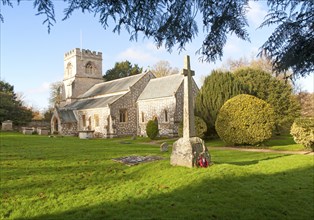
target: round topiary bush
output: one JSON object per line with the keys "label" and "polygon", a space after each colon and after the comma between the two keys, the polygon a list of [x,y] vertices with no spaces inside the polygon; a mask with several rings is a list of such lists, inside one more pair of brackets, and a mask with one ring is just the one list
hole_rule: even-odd
{"label": "round topiary bush", "polygon": [[[195,128],[196,136],[202,138],[206,137],[205,136],[205,132],[207,131],[207,126],[204,120],[201,118],[197,116],[195,116]],[[181,137],[183,136],[183,122],[180,122],[178,130],[178,134],[180,138]]]}
{"label": "round topiary bush", "polygon": [[275,119],[274,112],[271,106],[266,102],[256,97],[250,95],[242,94],[230,99],[224,104],[220,110],[215,124],[217,132],[220,138],[224,141],[229,144],[243,145],[244,144],[255,145],[264,141],[268,139],[272,136],[272,132],[274,128]]}
{"label": "round topiary bush", "polygon": [[149,138],[153,140],[156,138],[159,132],[158,127],[158,120],[156,119],[154,120],[149,120],[146,126],[146,133]]}
{"label": "round topiary bush", "polygon": [[314,118],[300,118],[295,120],[291,128],[291,130],[290,132],[293,137],[295,142],[299,144],[301,144],[306,148],[310,150],[314,151]]}

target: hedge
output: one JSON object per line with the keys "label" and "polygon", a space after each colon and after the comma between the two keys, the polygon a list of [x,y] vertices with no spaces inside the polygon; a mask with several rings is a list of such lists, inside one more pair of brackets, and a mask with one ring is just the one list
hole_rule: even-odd
{"label": "hedge", "polygon": [[298,118],[300,119],[296,119],[291,127],[291,131],[290,132],[293,137],[295,142],[299,144],[301,144],[306,148],[310,150],[314,151],[314,118]]}
{"label": "hedge", "polygon": [[234,97],[230,99],[224,104],[220,110],[215,124],[217,132],[220,138],[227,143],[233,145],[255,145],[260,143],[270,138],[271,138],[273,129],[274,129],[275,119],[274,112],[271,106],[266,102],[254,96],[243,94]]}
{"label": "hedge", "polygon": [[154,120],[149,120],[146,126],[146,133],[149,138],[153,140],[156,138],[159,132],[158,127],[158,120],[156,119]]}

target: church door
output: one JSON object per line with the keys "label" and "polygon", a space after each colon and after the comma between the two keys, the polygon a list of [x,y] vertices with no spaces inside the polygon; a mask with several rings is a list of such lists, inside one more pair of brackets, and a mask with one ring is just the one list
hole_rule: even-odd
{"label": "church door", "polygon": [[54,128],[53,132],[59,132],[58,119],[56,118],[54,118],[53,123],[53,130]]}

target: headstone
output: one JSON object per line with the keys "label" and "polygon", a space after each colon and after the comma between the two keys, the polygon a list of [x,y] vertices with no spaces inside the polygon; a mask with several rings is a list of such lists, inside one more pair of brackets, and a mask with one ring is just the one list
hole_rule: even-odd
{"label": "headstone", "polygon": [[23,127],[22,129],[22,133],[26,135],[32,135],[34,132],[34,128],[27,127]]}
{"label": "headstone", "polygon": [[79,135],[79,138],[82,139],[90,139],[94,138],[94,131],[92,130],[84,130],[82,131],[78,131]]}
{"label": "headstone", "polygon": [[211,161],[210,155],[206,147],[204,142],[201,138],[195,137],[195,128],[194,115],[193,100],[194,102],[192,87],[192,77],[194,74],[190,67],[190,60],[189,56],[186,56],[182,73],[184,76],[184,95],[183,118],[183,137],[176,141],[173,145],[172,153],[170,159],[170,163],[175,166],[196,167],[199,165],[198,162],[199,158],[205,158],[209,165]]}
{"label": "headstone", "polygon": [[13,130],[12,121],[10,120],[5,120],[7,121],[3,121],[2,124],[2,131],[12,131]]}
{"label": "headstone", "polygon": [[38,135],[48,135],[50,131],[50,129],[46,128],[37,128],[37,131]]}
{"label": "headstone", "polygon": [[163,152],[167,152],[168,151],[168,147],[169,147],[168,143],[165,142],[161,144],[160,147],[160,151]]}

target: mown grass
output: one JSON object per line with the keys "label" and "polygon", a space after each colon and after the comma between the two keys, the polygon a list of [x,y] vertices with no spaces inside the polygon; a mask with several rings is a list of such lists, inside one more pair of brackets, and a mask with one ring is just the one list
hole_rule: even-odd
{"label": "mown grass", "polygon": [[[0,161],[1,165],[1,196],[0,219],[131,219],[310,219],[314,219],[314,157],[309,155],[294,155],[232,151],[210,150],[214,165],[206,169],[192,169],[181,167],[172,167],[169,163],[170,152],[160,153],[158,144],[153,145],[139,139],[82,140],[73,137],[51,138],[33,135],[29,136],[13,133],[1,133]],[[129,167],[113,161],[111,159],[130,155],[156,155],[163,156],[165,160]]]}
{"label": "mown grass", "polygon": [[[257,146],[237,146],[235,147],[244,148],[249,148],[266,149],[282,151],[310,151],[303,146],[303,145],[295,143],[292,136],[290,135],[282,135],[280,136],[275,136],[273,137],[269,140]],[[228,145],[218,138],[217,139],[206,141],[207,146],[216,147],[229,147],[229,145]]]}

